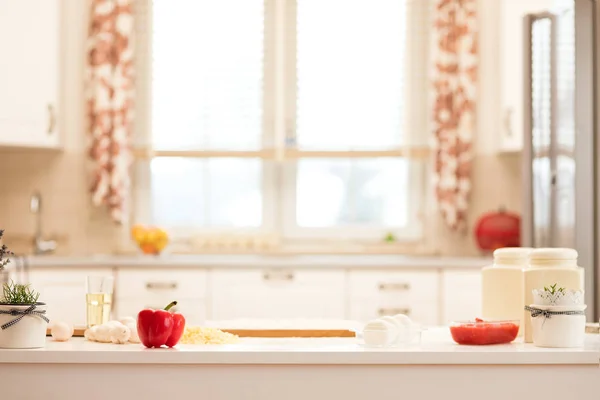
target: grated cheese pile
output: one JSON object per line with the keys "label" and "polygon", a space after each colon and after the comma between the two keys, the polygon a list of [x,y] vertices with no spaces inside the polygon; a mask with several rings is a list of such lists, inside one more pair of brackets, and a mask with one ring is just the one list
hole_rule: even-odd
{"label": "grated cheese pile", "polygon": [[212,344],[233,344],[239,342],[239,337],[230,333],[224,332],[218,329],[214,328],[190,327],[186,327],[182,337],[179,342],[182,344],[197,344],[201,345]]}

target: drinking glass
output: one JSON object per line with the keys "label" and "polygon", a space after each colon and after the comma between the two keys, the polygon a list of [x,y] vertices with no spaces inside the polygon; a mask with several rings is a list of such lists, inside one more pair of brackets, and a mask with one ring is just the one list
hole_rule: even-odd
{"label": "drinking glass", "polygon": [[112,305],[112,300],[114,279],[110,276],[87,276],[87,292],[86,296],[87,312],[87,326],[90,327],[103,324],[109,321],[110,313]]}

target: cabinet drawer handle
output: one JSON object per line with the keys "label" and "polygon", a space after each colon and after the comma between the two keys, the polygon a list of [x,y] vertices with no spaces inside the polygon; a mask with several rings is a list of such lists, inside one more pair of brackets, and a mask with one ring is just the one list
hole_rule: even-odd
{"label": "cabinet drawer handle", "polygon": [[385,316],[392,316],[398,314],[410,315],[411,310],[408,308],[381,308],[378,310],[378,314],[380,317]]}
{"label": "cabinet drawer handle", "polygon": [[270,281],[276,280],[283,281],[292,281],[294,278],[294,273],[292,272],[264,272],[263,275],[263,280]]}
{"label": "cabinet drawer handle", "polygon": [[50,102],[47,106],[48,116],[48,121],[47,134],[52,134],[55,128],[56,123],[56,119],[54,107]]}
{"label": "cabinet drawer handle", "polygon": [[176,282],[148,282],[145,287],[149,290],[173,290],[177,289],[178,286]]}
{"label": "cabinet drawer handle", "polygon": [[383,283],[379,284],[379,290],[382,291],[406,291],[410,290],[411,287],[409,283]]}

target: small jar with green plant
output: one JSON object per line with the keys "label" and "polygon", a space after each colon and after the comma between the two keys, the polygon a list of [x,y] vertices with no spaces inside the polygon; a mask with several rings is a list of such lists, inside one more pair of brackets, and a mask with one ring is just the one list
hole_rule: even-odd
{"label": "small jar with green plant", "polygon": [[[39,348],[45,346],[46,332],[49,321],[46,315],[46,304],[38,301],[41,295],[27,284],[18,284],[11,280],[2,283],[2,290],[0,300],[0,348]],[[0,248],[0,272],[4,276],[6,272],[6,267],[10,262],[13,254],[4,243]],[[0,229],[0,241],[4,235],[4,231]]]}

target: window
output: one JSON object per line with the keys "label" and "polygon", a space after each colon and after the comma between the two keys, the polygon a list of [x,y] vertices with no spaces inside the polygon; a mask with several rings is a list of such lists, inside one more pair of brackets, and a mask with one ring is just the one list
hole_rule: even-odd
{"label": "window", "polygon": [[152,222],[186,234],[208,230],[243,229],[277,233],[288,238],[380,238],[388,232],[407,239],[420,236],[419,208],[423,201],[427,131],[426,122],[427,2],[399,0],[139,0],[138,35],[138,126],[137,198],[134,218],[141,222]]}

